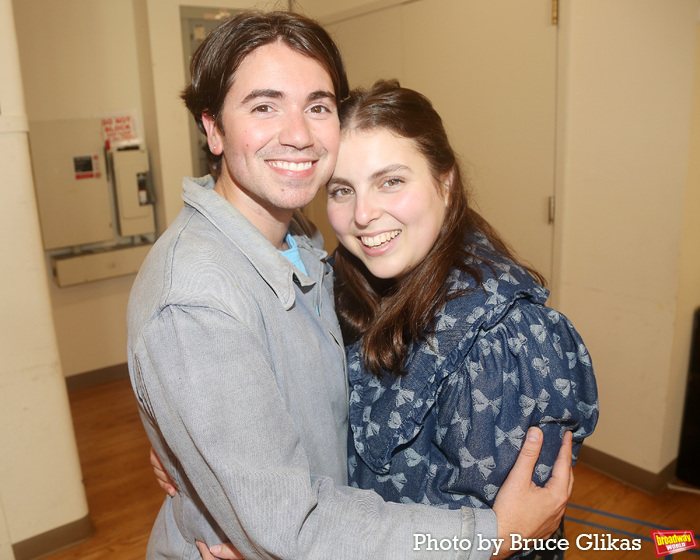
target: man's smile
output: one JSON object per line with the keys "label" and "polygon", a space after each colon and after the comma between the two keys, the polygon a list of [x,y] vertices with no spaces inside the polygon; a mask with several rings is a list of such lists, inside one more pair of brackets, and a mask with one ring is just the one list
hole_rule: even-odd
{"label": "man's smile", "polygon": [[304,171],[310,169],[313,165],[313,161],[296,162],[283,160],[267,160],[268,165],[272,167],[289,171]]}

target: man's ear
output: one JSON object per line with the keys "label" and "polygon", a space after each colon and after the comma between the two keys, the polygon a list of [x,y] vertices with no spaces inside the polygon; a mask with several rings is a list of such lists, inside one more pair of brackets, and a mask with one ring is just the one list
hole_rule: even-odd
{"label": "man's ear", "polygon": [[210,115],[206,113],[202,113],[202,123],[206,132],[209,149],[215,155],[220,155],[223,151],[223,136],[214,118]]}

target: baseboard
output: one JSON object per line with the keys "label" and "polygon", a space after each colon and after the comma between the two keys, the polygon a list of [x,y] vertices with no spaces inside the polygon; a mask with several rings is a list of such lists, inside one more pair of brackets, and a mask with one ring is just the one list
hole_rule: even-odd
{"label": "baseboard", "polygon": [[78,544],[92,537],[94,533],[94,528],[89,516],[85,517],[76,521],[41,534],[19,542],[12,545],[15,560],[36,560],[40,558]]}
{"label": "baseboard", "polygon": [[73,391],[129,377],[127,364],[124,363],[113,366],[67,377],[66,378],[66,383],[68,391]]}
{"label": "baseboard", "polygon": [[677,460],[673,460],[660,473],[652,473],[600,451],[588,447],[584,444],[578,455],[578,462],[583,464],[606,475],[650,494],[657,494],[664,490],[668,484],[675,476]]}

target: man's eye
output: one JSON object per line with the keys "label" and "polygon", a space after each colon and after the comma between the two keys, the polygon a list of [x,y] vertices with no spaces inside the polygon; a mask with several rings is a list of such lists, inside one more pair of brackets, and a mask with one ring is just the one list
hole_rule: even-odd
{"label": "man's eye", "polygon": [[253,108],[253,112],[266,113],[268,113],[272,111],[272,107],[269,105],[260,105]]}
{"label": "man's eye", "polygon": [[323,105],[316,105],[309,108],[310,112],[319,114],[323,113],[330,112],[329,108]]}

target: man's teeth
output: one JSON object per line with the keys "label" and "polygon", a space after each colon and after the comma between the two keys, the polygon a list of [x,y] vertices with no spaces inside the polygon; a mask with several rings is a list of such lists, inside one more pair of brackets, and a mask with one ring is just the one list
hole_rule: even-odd
{"label": "man's teeth", "polygon": [[390,241],[396,237],[400,234],[400,230],[394,230],[396,231],[382,233],[376,236],[371,237],[363,236],[360,237],[362,243],[366,246],[373,248],[377,247],[386,243]]}
{"label": "man's teeth", "polygon": [[312,168],[312,161],[300,162],[295,162],[280,160],[270,160],[269,163],[272,167],[293,171],[302,171]]}

